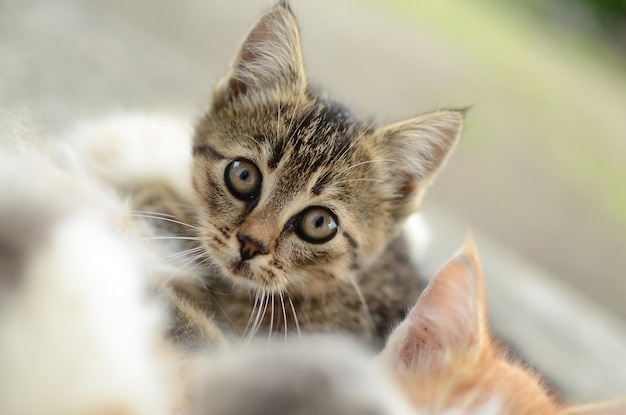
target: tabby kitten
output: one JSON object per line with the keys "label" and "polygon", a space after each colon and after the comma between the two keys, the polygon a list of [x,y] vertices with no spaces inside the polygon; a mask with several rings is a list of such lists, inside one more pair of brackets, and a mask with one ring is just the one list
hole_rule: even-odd
{"label": "tabby kitten", "polygon": [[215,88],[208,113],[200,119],[192,135],[178,122],[157,117],[124,117],[85,126],[69,141],[67,154],[103,183],[129,198],[136,217],[150,221],[178,243],[166,257],[176,256],[176,250],[186,249],[189,261],[183,272],[159,273],[159,284],[171,301],[174,318],[172,336],[187,344],[201,345],[211,343],[212,320],[235,336],[310,331],[347,331],[380,346],[394,323],[401,320],[420,292],[420,280],[400,233],[405,220],[419,208],[421,199],[457,142],[463,123],[463,111],[439,110],[384,127],[358,120],[348,109],[326,97],[309,84],[304,71],[297,22],[286,2],[281,2],[264,14],[246,37],[228,73]]}
{"label": "tabby kitten", "polygon": [[209,282],[212,300],[202,302],[202,294],[196,297],[221,323],[232,326],[241,333],[247,331],[346,330],[370,340],[383,340],[394,321],[400,320],[419,292],[419,282],[401,239],[396,239],[405,220],[419,208],[421,198],[454,147],[462,129],[464,111],[443,109],[390,125],[380,126],[357,119],[347,108],[321,94],[308,81],[304,70],[298,25],[287,3],[283,0],[263,15],[246,37],[228,73],[215,88],[209,112],[200,119],[194,134],[192,180],[198,202],[197,222],[203,245],[219,269],[218,276]]}

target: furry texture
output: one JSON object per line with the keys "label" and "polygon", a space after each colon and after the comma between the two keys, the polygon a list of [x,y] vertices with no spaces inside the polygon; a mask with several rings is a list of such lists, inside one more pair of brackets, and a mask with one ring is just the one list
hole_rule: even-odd
{"label": "furry texture", "polygon": [[[126,199],[134,221],[141,216],[156,232],[146,244],[159,268],[150,274],[171,301],[175,324],[171,334],[191,345],[206,344],[207,328],[217,323],[237,337],[304,331],[349,332],[380,346],[393,325],[400,320],[420,292],[420,280],[400,232],[404,221],[418,209],[422,196],[453,149],[462,128],[463,111],[439,111],[387,126],[363,122],[340,104],[322,95],[308,83],[304,70],[297,21],[284,1],[263,15],[245,39],[225,77],[216,85],[209,111],[199,120],[192,137],[184,123],[164,118],[127,115],[85,125],[73,132],[61,155],[62,162],[81,174],[91,175]],[[248,197],[237,196],[228,180],[243,180],[251,175],[259,184]],[[308,223],[309,231],[321,233],[332,224],[335,234],[314,241],[302,234],[302,223]],[[234,175],[231,170],[234,163],[245,162],[245,169]]]}
{"label": "furry texture", "polygon": [[26,155],[3,148],[0,157],[0,187],[3,197],[0,203],[0,293],[0,412],[4,414],[167,414],[182,402],[176,384],[178,365],[161,335],[162,315],[156,302],[148,300],[146,269],[143,262],[143,250],[134,241],[123,236],[118,215],[126,204],[113,194],[101,190],[89,178],[68,174],[30,148]]}
{"label": "furry texture", "polygon": [[433,279],[407,318],[394,332],[380,358],[381,363],[390,368],[403,385],[417,408],[428,413],[493,414],[560,414],[564,407],[556,402],[544,388],[539,377],[519,363],[513,361],[490,340],[487,327],[482,270],[473,244],[469,239],[462,251],[446,263]]}
{"label": "furry texture", "polygon": [[361,345],[341,337],[319,337],[303,336],[302,342],[292,341],[282,344],[255,343],[244,349],[237,349],[205,362],[206,368],[193,394],[193,414],[229,415],[233,414],[266,415],[282,414],[305,415],[323,414],[334,415],[409,415],[414,413],[407,401],[388,376],[378,371],[371,363],[371,356]]}
{"label": "furry texture", "polygon": [[[210,110],[198,123],[193,140],[193,184],[198,201],[198,222],[203,245],[220,270],[211,282],[219,308],[214,313],[222,323],[231,325],[239,332],[306,330],[349,331],[369,340],[382,341],[391,327],[414,301],[419,291],[419,282],[411,263],[403,256],[404,242],[396,239],[404,221],[419,208],[421,198],[454,147],[461,132],[464,112],[453,110],[437,111],[387,126],[380,126],[359,120],[345,107],[321,94],[309,84],[303,67],[298,24],[288,6],[280,3],[263,15],[245,39],[229,71],[215,88]],[[234,194],[227,181],[232,162],[247,162],[246,179],[251,170],[259,183],[247,199]],[[322,241],[311,241],[299,231],[309,209],[317,209],[329,216],[313,217],[320,225],[333,218],[337,234]]]}
{"label": "furry texture", "polygon": [[[360,269],[366,269],[397,233],[403,221],[418,208],[421,196],[455,144],[461,131],[463,112],[441,111],[423,115],[407,121],[382,127],[359,121],[345,107],[321,95],[307,84],[302,63],[297,23],[289,10],[280,4],[263,16],[245,40],[230,72],[215,90],[212,109],[199,123],[194,140],[194,186],[202,201],[202,222],[205,242],[228,277],[234,282],[245,287],[273,292],[288,290],[293,294],[324,292],[332,281],[346,281]],[[309,206],[323,206],[338,217],[339,229],[338,235],[325,243],[310,244],[298,237],[293,228],[293,220]],[[229,162],[236,159],[246,159],[254,163],[262,176],[261,189],[255,199],[244,202],[232,196],[224,183],[224,172]],[[241,260],[237,231],[245,232],[268,248],[270,252],[247,261]]]}

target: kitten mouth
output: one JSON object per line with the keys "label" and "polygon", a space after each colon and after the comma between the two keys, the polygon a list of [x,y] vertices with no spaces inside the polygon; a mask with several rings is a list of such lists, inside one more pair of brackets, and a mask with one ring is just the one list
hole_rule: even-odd
{"label": "kitten mouth", "polygon": [[252,280],[252,273],[248,263],[242,260],[232,261],[228,268],[229,270],[234,276],[244,278],[247,280]]}
{"label": "kitten mouth", "polygon": [[243,285],[244,287],[258,289],[267,289],[259,280],[259,276],[255,274],[248,262],[241,260],[232,260],[226,269],[229,271],[229,276],[233,282]]}

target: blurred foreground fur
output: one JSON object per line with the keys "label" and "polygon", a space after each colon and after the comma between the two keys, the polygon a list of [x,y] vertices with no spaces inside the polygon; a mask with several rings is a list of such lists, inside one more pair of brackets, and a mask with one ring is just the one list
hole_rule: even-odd
{"label": "blurred foreground fur", "polygon": [[125,226],[128,217],[124,215],[124,202],[85,176],[61,170],[33,147],[22,151],[3,147],[0,157],[0,341],[0,413],[5,415],[70,414],[169,414],[176,403],[178,369],[175,356],[160,334],[164,317],[154,298],[148,297],[147,280],[149,259],[144,249],[123,234],[136,231]]}
{"label": "blurred foreground fur", "polygon": [[194,405],[195,414],[249,414],[253,415],[286,414],[396,414],[411,413],[417,415],[622,415],[626,413],[626,399],[583,406],[573,406],[557,402],[532,371],[513,359],[492,342],[487,327],[482,270],[473,244],[469,239],[463,249],[449,260],[435,276],[403,323],[394,330],[385,348],[377,358],[369,360],[359,347],[338,338],[306,339],[307,343],[268,347],[261,346],[222,357],[205,375],[205,382],[197,395],[203,397]]}

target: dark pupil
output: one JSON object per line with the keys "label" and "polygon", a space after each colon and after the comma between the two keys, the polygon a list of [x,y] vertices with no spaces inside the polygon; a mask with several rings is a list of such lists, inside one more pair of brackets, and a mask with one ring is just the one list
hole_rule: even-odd
{"label": "dark pupil", "polygon": [[248,169],[245,169],[240,173],[239,178],[241,181],[245,181],[249,177],[250,173]]}
{"label": "dark pupil", "polygon": [[322,216],[318,216],[316,220],[314,221],[314,225],[316,228],[320,228],[324,225],[325,221],[323,217]]}

